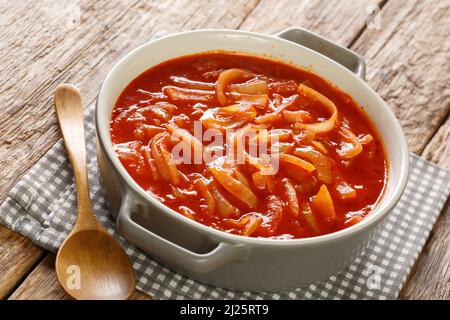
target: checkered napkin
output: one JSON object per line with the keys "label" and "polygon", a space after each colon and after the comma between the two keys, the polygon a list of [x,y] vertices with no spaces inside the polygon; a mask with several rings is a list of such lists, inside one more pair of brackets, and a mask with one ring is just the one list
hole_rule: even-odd
{"label": "checkered napkin", "polygon": [[[162,265],[128,243],[117,234],[114,222],[108,211],[100,184],[95,152],[94,109],[92,105],[87,111],[86,118],[88,162],[92,202],[98,218],[111,234],[120,241],[132,261],[137,277],[137,288],[155,298],[162,299],[321,299],[389,299],[396,298],[427,238],[450,192],[450,173],[415,156],[411,155],[411,171],[408,184],[401,200],[379,229],[372,243],[354,262],[341,272],[322,282],[314,283],[302,288],[279,292],[251,292],[233,291],[204,285],[178,274]],[[71,229],[75,221],[76,201],[74,181],[62,141],[58,141],[47,153],[13,188],[0,208],[0,222],[13,230],[22,234],[43,248],[55,252]]]}

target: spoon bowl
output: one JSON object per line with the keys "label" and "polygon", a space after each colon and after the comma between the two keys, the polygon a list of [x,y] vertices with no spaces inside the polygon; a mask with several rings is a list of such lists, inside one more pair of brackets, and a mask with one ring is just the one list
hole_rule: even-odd
{"label": "spoon bowl", "polygon": [[67,151],[74,173],[77,192],[77,220],[74,228],[59,249],[56,260],[56,271],[58,280],[68,296],[74,299],[128,299],[133,292],[135,285],[135,276],[131,265],[125,252],[118,242],[103,229],[96,219],[92,209],[89,193],[83,118],[83,110],[80,92],[74,85],[62,84],[55,89],[55,107]]}
{"label": "spoon bowl", "polygon": [[130,276],[133,272],[130,267],[129,263],[123,263],[127,260],[127,256],[120,246],[110,235],[103,231],[95,230],[81,230],[70,236],[62,245],[56,263],[57,267],[56,270],[59,281],[66,292],[74,299],[125,299],[130,296],[134,289],[134,284]]}

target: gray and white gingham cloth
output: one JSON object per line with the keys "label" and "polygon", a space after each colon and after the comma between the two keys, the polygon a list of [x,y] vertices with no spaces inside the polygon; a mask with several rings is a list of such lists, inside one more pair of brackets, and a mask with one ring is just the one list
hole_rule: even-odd
{"label": "gray and white gingham cloth", "polygon": [[[341,272],[322,282],[293,290],[278,292],[250,292],[234,291],[208,286],[189,279],[163,266],[128,243],[117,234],[114,222],[109,214],[99,182],[99,175],[95,152],[95,129],[93,115],[93,105],[87,109],[85,123],[88,154],[88,162],[92,202],[98,218],[111,234],[120,241],[132,261],[137,277],[137,288],[155,298],[162,299],[392,299],[397,297],[437,218],[442,209],[450,191],[450,172],[440,168],[416,156],[411,155],[411,170],[408,184],[401,200],[379,229],[377,234],[368,248],[354,262]],[[55,252],[71,229],[75,221],[76,202],[74,181],[62,141],[58,141],[37,164],[36,163],[13,188],[0,208],[0,223],[25,236],[43,248]]]}

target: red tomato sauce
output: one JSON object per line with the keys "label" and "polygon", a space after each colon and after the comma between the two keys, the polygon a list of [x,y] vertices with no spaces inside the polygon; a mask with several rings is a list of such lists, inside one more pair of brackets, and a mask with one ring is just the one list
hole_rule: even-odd
{"label": "red tomato sauce", "polygon": [[[379,134],[359,105],[348,95],[326,80],[307,70],[265,58],[226,52],[211,52],[181,57],[165,62],[146,71],[129,83],[119,97],[113,110],[110,130],[112,142],[120,161],[134,180],[145,190],[168,207],[200,223],[225,232],[254,237],[270,237],[283,239],[311,237],[338,231],[359,222],[375,207],[382,196],[387,179],[388,160]],[[257,164],[246,163],[221,167],[215,163],[186,164],[182,163],[173,164],[166,153],[175,147],[167,125],[193,135],[196,120],[205,129],[214,127],[220,131],[227,126],[237,130],[254,125],[260,142],[264,135],[282,133],[279,145],[270,141],[270,154],[279,159],[279,169],[276,174],[262,175]],[[333,128],[322,131],[310,124],[324,123],[331,118],[332,104],[337,110],[335,121],[327,121]],[[201,141],[204,148],[210,142]],[[219,99],[220,91],[224,98]]]}

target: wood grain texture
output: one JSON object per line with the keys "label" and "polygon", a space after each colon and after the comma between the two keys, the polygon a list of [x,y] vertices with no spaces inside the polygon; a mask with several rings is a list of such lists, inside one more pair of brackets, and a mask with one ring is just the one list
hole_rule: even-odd
{"label": "wood grain texture", "polygon": [[415,264],[410,274],[406,284],[403,288],[400,294],[400,299],[429,299],[450,300],[450,200],[448,200],[432,231],[422,252]]}
{"label": "wood grain texture", "polygon": [[[408,299],[450,299],[450,199],[448,199],[446,204],[434,227],[422,252],[415,264],[410,274],[409,278],[400,295],[401,298]],[[445,124],[439,129],[425,149],[421,156],[445,168],[450,169],[450,119],[448,116]]]}
{"label": "wood grain texture", "polygon": [[[448,116],[450,109],[450,68],[449,62],[450,42],[446,41],[450,27],[450,1],[415,1],[403,0],[401,1],[389,1],[380,12],[380,29],[366,29],[356,42],[352,48],[362,54],[366,59],[368,69],[367,78],[369,83],[384,99],[394,111],[402,124],[411,151],[423,155],[428,159],[445,167],[449,167],[450,151],[449,129],[447,124],[439,128]],[[448,230],[450,215],[447,205],[432,231],[421,255],[415,264],[400,294],[401,299],[448,299],[449,295],[450,264],[449,243],[450,235]]]}
{"label": "wood grain texture", "polygon": [[344,1],[336,0],[321,0],[303,1],[281,0],[276,1],[270,0],[262,0],[249,15],[241,25],[241,29],[270,34],[276,33],[284,29],[296,26],[303,27],[320,34],[342,45],[347,46],[353,42],[353,41],[365,27],[366,23],[371,15],[372,9],[376,6],[380,5],[385,1],[377,0],[369,0],[365,1],[355,0],[348,0]]}
{"label": "wood grain texture", "polygon": [[450,170],[450,116],[448,116],[446,121],[438,130],[424,150],[422,154],[423,157],[430,161],[438,164],[441,166]]}
{"label": "wood grain texture", "polygon": [[29,240],[18,234],[1,227],[0,230],[0,299],[5,299],[28,273],[32,270],[37,262],[45,255],[45,251],[31,243]]}
{"label": "wood grain texture", "polygon": [[[68,299],[56,278],[56,273],[54,268],[55,262],[55,254],[48,254],[45,258],[30,274],[26,279],[8,299],[15,300],[63,300]],[[140,291],[135,291],[130,298],[134,300],[147,300],[151,298],[139,292]]]}
{"label": "wood grain texture", "polygon": [[[449,152],[449,120],[439,129],[449,113],[449,74],[448,55],[449,1],[390,0],[370,1],[349,0],[343,1],[308,0],[294,1],[285,0],[221,1],[173,1],[169,3],[157,1],[74,1],[65,0],[58,3],[47,1],[21,2],[6,2],[0,6],[0,47],[2,51],[0,58],[0,78],[2,109],[0,120],[0,200],[16,180],[49,149],[59,137],[52,108],[51,96],[56,85],[64,81],[74,83],[81,89],[85,104],[91,103],[106,73],[117,59],[136,46],[158,35],[177,31],[209,27],[240,28],[267,33],[273,33],[295,25],[308,28],[343,45],[350,45],[365,56],[368,63],[368,79],[371,86],[385,98],[403,124],[411,150],[439,163],[448,166]],[[405,298],[431,298],[448,297],[448,288],[442,283],[448,273],[448,212],[439,221],[401,296]],[[55,278],[50,254],[29,276],[11,297],[20,299],[37,298],[57,299],[63,297]],[[12,244],[6,243],[7,256],[0,253],[0,272],[4,263],[16,264],[15,257],[31,250],[30,257],[22,259],[22,264],[30,266],[18,272],[17,280],[4,283],[5,276],[0,273],[0,297],[2,285],[8,293],[39,259],[41,250],[20,237],[0,227],[0,231],[13,238]],[[382,5],[380,29],[366,29],[373,3]],[[16,245],[15,236],[24,244]],[[209,10],[202,10],[206,2]]]}
{"label": "wood grain texture", "polygon": [[351,48],[364,56],[367,63],[367,79],[369,83],[384,99],[393,110],[400,120],[408,141],[410,151],[420,154],[444,120],[450,110],[450,67],[449,62],[450,42],[446,41],[450,27],[450,1],[431,0],[427,1],[398,0],[387,2],[380,12],[380,29],[366,29]]}

